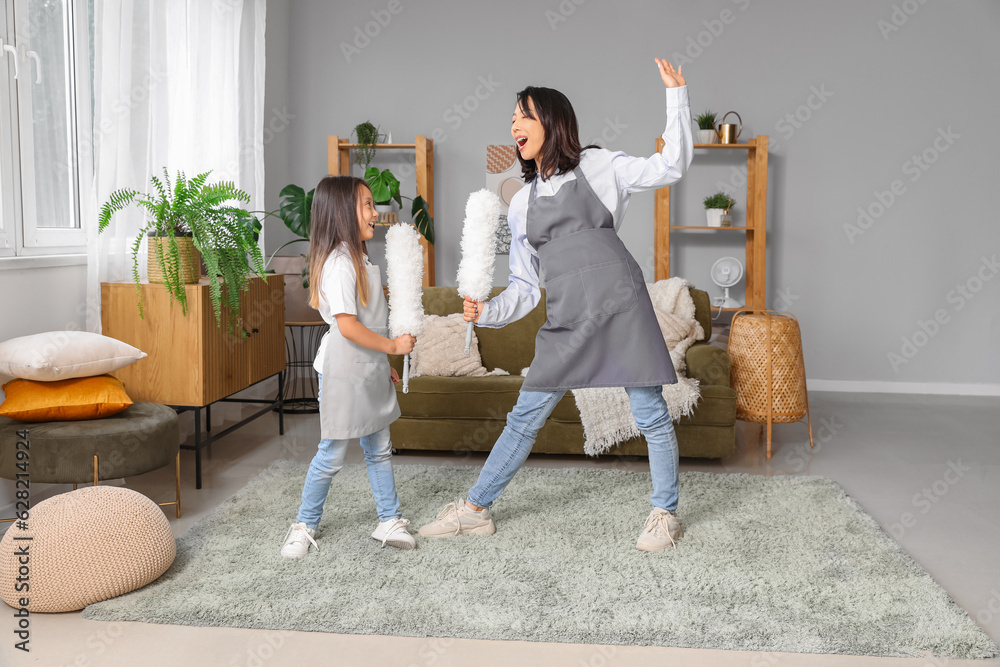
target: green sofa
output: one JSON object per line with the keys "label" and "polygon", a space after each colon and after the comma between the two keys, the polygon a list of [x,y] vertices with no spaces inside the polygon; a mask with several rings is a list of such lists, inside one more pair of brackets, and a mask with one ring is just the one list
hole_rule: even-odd
{"label": "green sofa", "polygon": [[[544,294],[539,305],[523,319],[498,329],[476,328],[483,365],[489,370],[500,368],[510,372],[510,376],[464,377],[417,377],[410,380],[408,394],[402,393],[402,383],[395,385],[402,416],[390,427],[394,448],[402,450],[437,450],[455,453],[489,451],[504,428],[507,413],[515,406],[522,380],[521,369],[530,366],[534,353],[534,337],[546,318]],[[707,336],[690,347],[686,356],[689,376],[700,380],[701,398],[692,415],[675,423],[680,455],[687,457],[721,458],[731,455],[735,448],[736,393],[730,386],[730,360],[725,350],[705,342],[711,334],[711,309],[708,295],[703,290],[691,289],[697,318]],[[567,392],[537,436],[533,453],[583,454],[584,429],[571,391]],[[423,303],[426,314],[443,315],[461,312],[463,303],[455,287],[425,287]],[[610,454],[647,455],[645,439],[640,436],[620,444]],[[390,363],[402,374],[402,357],[389,355]],[[492,297],[500,293],[503,288],[493,289]]]}

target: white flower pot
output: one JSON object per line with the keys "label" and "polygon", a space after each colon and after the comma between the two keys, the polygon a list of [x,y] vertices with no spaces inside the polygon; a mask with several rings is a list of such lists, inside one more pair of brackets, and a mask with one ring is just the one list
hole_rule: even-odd
{"label": "white flower pot", "polygon": [[376,212],[379,214],[379,222],[384,223],[390,222],[390,218],[389,214],[393,212],[393,207],[391,202],[387,204],[376,204],[375,207]]}
{"label": "white flower pot", "polygon": [[707,225],[710,227],[722,227],[721,217],[726,213],[725,209],[715,208],[710,209],[706,209],[707,219]]}
{"label": "white flower pot", "polygon": [[697,132],[697,143],[704,144],[714,144],[718,142],[718,136],[714,129],[705,130],[699,129]]}

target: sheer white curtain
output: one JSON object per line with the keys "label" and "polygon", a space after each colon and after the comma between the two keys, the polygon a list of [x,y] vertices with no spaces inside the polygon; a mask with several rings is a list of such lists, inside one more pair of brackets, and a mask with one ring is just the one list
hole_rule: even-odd
{"label": "sheer white curtain", "polygon": [[[146,192],[150,175],[181,170],[190,176],[211,170],[211,181],[232,181],[251,196],[250,209],[262,210],[264,187],[263,150],[265,0],[96,0],[94,47],[94,184],[83,200],[84,220],[88,228],[88,330],[100,332],[100,282],[131,281],[130,249],[143,218],[135,209],[119,213],[104,234],[97,235],[97,212],[110,193],[125,186]],[[141,275],[145,276],[144,254],[139,261]]]}

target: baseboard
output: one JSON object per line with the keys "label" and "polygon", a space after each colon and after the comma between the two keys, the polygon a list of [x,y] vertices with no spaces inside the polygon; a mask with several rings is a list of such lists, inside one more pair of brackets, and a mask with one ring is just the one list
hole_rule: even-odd
{"label": "baseboard", "polygon": [[807,379],[807,388],[811,391],[819,391],[865,393],[886,393],[911,394],[978,396],[1000,396],[1000,384],[976,383],[897,382],[881,381],[852,381],[811,379]]}

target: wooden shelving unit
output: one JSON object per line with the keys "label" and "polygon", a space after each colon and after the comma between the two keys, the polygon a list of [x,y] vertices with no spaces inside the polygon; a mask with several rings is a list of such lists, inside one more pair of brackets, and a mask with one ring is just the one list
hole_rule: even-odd
{"label": "wooden shelving unit", "polygon": [[[746,208],[746,225],[741,227],[670,226],[670,186],[656,190],[654,209],[655,230],[654,235],[655,281],[670,278],[670,230],[688,230],[732,231],[746,233],[745,277],[746,293],[746,303],[744,307],[723,309],[733,311],[739,310],[756,311],[765,309],[766,290],[766,211],[767,187],[768,135],[758,135],[744,144],[694,144],[695,149],[746,151],[748,164]],[[656,152],[662,150],[663,138],[656,138]]]}
{"label": "wooden shelving unit", "polygon": [[[373,145],[377,149],[410,149],[415,151],[416,167],[416,193],[426,201],[430,215],[434,217],[433,172],[433,140],[423,135],[417,135],[414,143],[385,143]],[[328,140],[328,174],[333,175],[349,175],[351,167],[350,151],[361,147],[356,143],[351,143],[346,139],[342,139],[337,135],[329,135]],[[420,242],[423,251],[425,268],[423,282],[424,286],[434,286],[435,280],[434,247],[421,235]]]}

